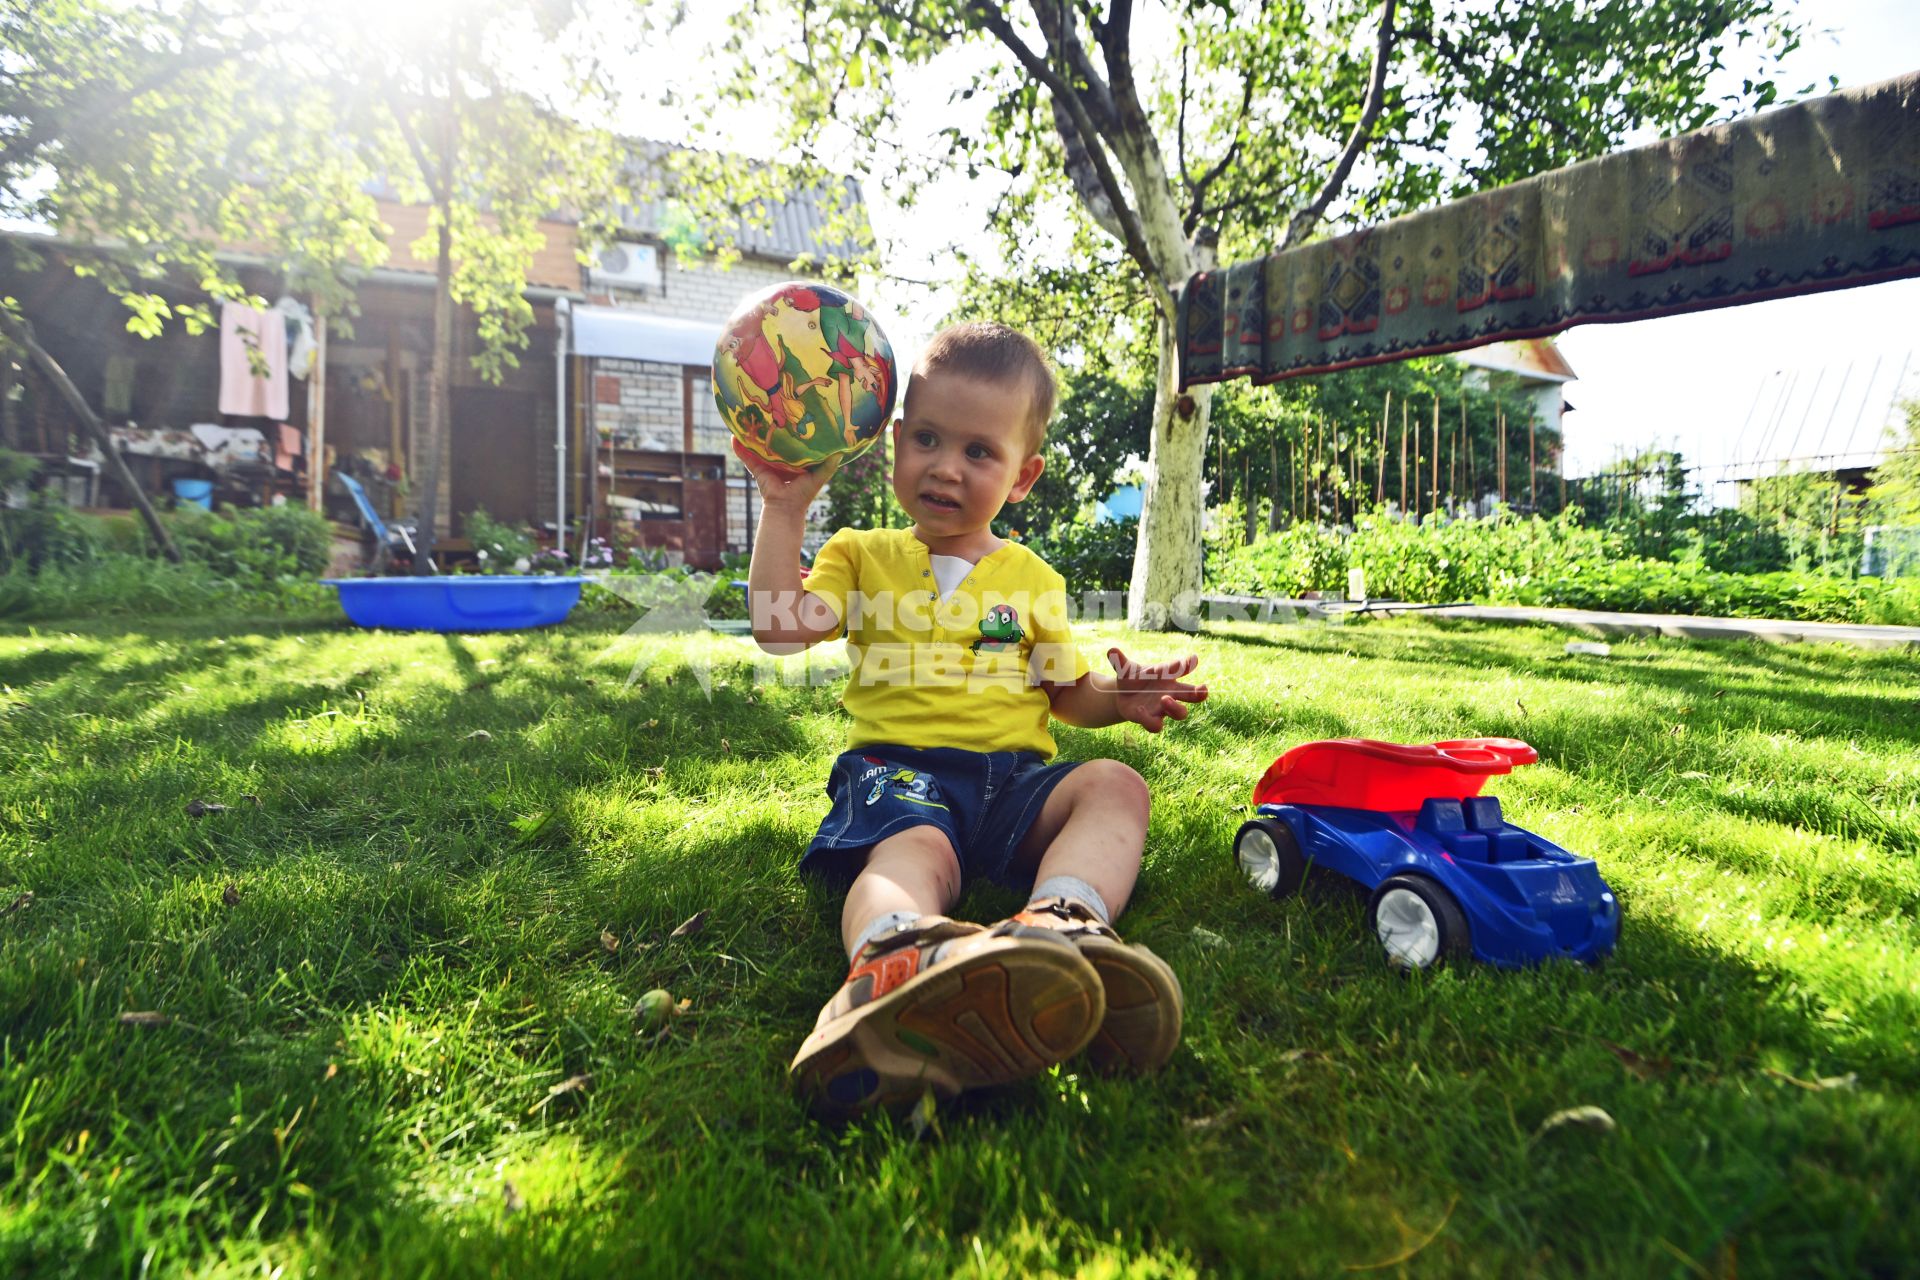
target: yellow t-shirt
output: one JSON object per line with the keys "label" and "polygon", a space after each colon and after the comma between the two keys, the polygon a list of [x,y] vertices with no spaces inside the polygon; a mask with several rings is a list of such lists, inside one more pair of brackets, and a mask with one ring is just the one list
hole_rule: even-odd
{"label": "yellow t-shirt", "polygon": [[1049,731],[1050,703],[1040,682],[1071,684],[1090,669],[1070,635],[1070,607],[1063,578],[1029,549],[1010,542],[982,559],[944,602],[939,602],[928,548],[909,529],[842,530],[823,545],[803,583],[807,591],[827,601],[840,619],[852,666],[842,701],[852,717],[848,748],[887,742],[920,749],[951,747],[977,751],[1031,751],[1049,759],[1058,749]]}

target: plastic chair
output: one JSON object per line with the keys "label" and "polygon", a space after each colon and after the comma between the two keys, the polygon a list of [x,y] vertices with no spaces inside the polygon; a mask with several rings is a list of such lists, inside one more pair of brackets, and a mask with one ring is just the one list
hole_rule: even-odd
{"label": "plastic chair", "polygon": [[[374,568],[376,574],[384,575],[391,566],[397,550],[405,550],[407,566],[411,565],[417,553],[413,536],[414,526],[397,524],[389,526],[379,517],[363,485],[351,475],[335,469],[333,475],[354,502],[365,526],[373,533],[376,541]],[[429,569],[437,574],[437,568],[429,558]]]}

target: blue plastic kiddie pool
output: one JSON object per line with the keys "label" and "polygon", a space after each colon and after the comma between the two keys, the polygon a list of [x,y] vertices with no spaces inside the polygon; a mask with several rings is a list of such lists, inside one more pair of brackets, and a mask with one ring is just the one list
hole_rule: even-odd
{"label": "blue plastic kiddie pool", "polygon": [[552,576],[427,576],[421,577],[334,578],[321,581],[336,587],[345,613],[361,627],[444,632],[471,632],[522,629],[560,623],[578,601],[587,578]]}

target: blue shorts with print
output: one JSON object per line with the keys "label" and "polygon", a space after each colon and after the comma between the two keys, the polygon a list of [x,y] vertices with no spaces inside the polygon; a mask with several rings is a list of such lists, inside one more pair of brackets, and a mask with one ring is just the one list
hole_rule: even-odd
{"label": "blue shorts with print", "polygon": [[1071,762],[1049,764],[1032,752],[976,752],[951,748],[916,749],[890,745],[870,745],[843,753],[834,761],[826,787],[833,806],[800,862],[800,870],[847,882],[862,868],[867,850],[888,836],[917,825],[932,825],[945,833],[959,856],[964,884],[982,878],[1019,890],[1029,886],[1010,881],[1013,857],[1055,785],[1077,766]]}

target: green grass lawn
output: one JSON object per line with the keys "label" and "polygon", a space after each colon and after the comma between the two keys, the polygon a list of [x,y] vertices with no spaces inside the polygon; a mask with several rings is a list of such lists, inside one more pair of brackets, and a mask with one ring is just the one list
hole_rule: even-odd
{"label": "green grass lawn", "polygon": [[[1120,1083],[1063,1071],[944,1107],[922,1134],[882,1118],[839,1130],[814,1123],[783,1085],[785,1064],[840,976],[836,900],[796,878],[793,864],[824,810],[824,767],[844,734],[835,683],[806,684],[735,637],[619,639],[620,623],[600,617],[548,632],[465,637],[363,633],[332,621],[105,623],[0,630],[0,906],[33,896],[0,919],[0,1270],[16,1274],[995,1275],[1379,1274],[1896,1275],[1920,1270],[1920,663],[1911,655],[1658,641],[1616,643],[1611,658],[1567,658],[1561,632],[1375,622],[1336,627],[1232,627],[1197,642],[1215,698],[1170,733],[1063,731],[1068,756],[1114,755],[1143,771],[1156,796],[1145,874],[1122,929],[1172,961],[1188,993],[1187,1040],[1158,1078]],[[1288,744],[1340,734],[1415,741],[1466,734],[1525,737],[1543,758],[1498,786],[1510,818],[1600,862],[1627,912],[1621,950],[1605,968],[1395,976],[1364,927],[1364,898],[1332,882],[1275,903],[1244,887],[1228,850],[1254,779]],[[655,987],[691,1003],[662,1036],[639,1025],[635,1001]],[[1603,1108],[1614,1129],[1542,1124],[1570,1107]],[[976,889],[959,912],[991,919],[1016,902]],[[710,700],[685,663],[716,662]]]}

